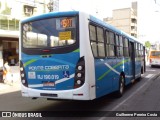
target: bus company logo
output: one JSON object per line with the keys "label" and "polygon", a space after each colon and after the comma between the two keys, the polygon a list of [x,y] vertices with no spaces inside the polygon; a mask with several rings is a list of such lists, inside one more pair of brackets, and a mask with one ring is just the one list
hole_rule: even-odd
{"label": "bus company logo", "polygon": [[12,117],[12,116],[11,112],[2,112],[2,117]]}

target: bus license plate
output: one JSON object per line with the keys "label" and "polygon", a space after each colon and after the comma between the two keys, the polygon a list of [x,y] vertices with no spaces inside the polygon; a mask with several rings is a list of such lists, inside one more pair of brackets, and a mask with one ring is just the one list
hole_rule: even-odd
{"label": "bus license plate", "polygon": [[55,83],[50,81],[48,82],[43,82],[43,86],[46,87],[54,87],[55,85]]}

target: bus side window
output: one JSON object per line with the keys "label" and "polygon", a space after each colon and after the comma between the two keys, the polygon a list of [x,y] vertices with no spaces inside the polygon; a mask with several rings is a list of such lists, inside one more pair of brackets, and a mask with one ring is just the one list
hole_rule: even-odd
{"label": "bus side window", "polygon": [[124,53],[124,57],[129,57],[129,52],[128,39],[126,38],[124,38],[124,48],[123,46]]}
{"label": "bus side window", "polygon": [[122,57],[124,53],[123,50],[123,43],[122,36],[119,36],[119,57]]}
{"label": "bus side window", "polygon": [[106,55],[108,58],[109,54],[109,32],[107,31],[105,32],[106,40]]}
{"label": "bus side window", "polygon": [[135,43],[136,47],[136,57],[140,56],[139,55],[138,47],[138,43]]}
{"label": "bus side window", "polygon": [[89,25],[89,30],[90,36],[91,46],[94,57],[97,57],[98,56],[97,49],[96,36],[96,27],[92,25]]}
{"label": "bus side window", "polygon": [[96,43],[96,27],[92,25],[89,26],[90,34],[90,39],[91,41],[95,41]]}
{"label": "bus side window", "polygon": [[94,57],[105,57],[105,50],[104,47],[105,49],[104,44],[104,33],[103,28],[97,26],[91,25],[89,25],[90,32],[90,36],[91,46],[93,53]]}
{"label": "bus side window", "polygon": [[138,42],[138,57],[140,57],[140,44]]}
{"label": "bus side window", "polygon": [[115,40],[116,44],[116,49],[115,47],[116,53],[117,58],[119,55],[119,48],[118,50],[119,44],[119,37],[120,36],[116,35],[115,36],[116,42]]}
{"label": "bus side window", "polygon": [[141,45],[141,56],[144,56],[143,47],[143,45]]}
{"label": "bus side window", "polygon": [[91,46],[93,53],[94,57],[98,57],[97,49],[97,45],[96,42],[91,42]]}
{"label": "bus side window", "polygon": [[98,53],[99,57],[105,57],[104,44],[104,33],[103,28],[97,27],[97,32],[98,46]]}
{"label": "bus side window", "polygon": [[139,44],[139,57],[143,56],[143,48],[141,44]]}
{"label": "bus side window", "polygon": [[114,57],[115,55],[115,44],[114,33],[113,32],[109,32],[109,55],[110,57]]}
{"label": "bus side window", "polygon": [[120,56],[119,43],[119,35],[116,35],[116,54],[118,58]]}

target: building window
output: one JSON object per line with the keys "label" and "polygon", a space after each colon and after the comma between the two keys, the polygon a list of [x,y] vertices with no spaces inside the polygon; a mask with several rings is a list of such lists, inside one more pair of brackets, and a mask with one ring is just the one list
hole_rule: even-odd
{"label": "building window", "polygon": [[26,16],[30,16],[34,14],[33,13],[34,7],[26,5],[24,5],[24,13]]}

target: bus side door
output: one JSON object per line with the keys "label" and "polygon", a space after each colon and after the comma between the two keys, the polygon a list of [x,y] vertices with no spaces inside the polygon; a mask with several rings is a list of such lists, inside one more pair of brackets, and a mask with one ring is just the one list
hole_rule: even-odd
{"label": "bus side door", "polygon": [[131,80],[135,79],[135,50],[134,43],[130,41],[129,43],[130,51],[130,60],[131,58],[130,67],[131,70],[130,73],[131,71],[130,75],[134,77],[131,78]]}

